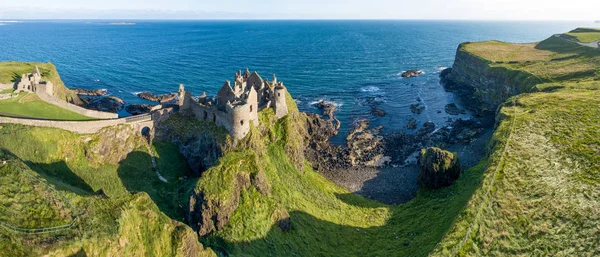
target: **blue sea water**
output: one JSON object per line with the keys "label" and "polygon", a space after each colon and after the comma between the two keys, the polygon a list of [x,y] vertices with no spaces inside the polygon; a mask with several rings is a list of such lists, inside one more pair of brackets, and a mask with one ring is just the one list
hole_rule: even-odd
{"label": "blue sea water", "polygon": [[[582,26],[596,26],[591,22],[508,22],[486,21],[147,21],[133,21],[135,25],[115,25],[110,21],[93,21],[70,20],[66,21],[26,21],[15,23],[0,23],[0,60],[54,62],[66,86],[93,89],[106,88],[109,94],[123,98],[127,103],[144,103],[135,96],[135,92],[148,91],[158,94],[177,91],[178,84],[183,84],[196,96],[205,91],[209,96],[215,94],[225,80],[232,80],[235,71],[248,67],[265,77],[275,74],[287,87],[303,111],[316,111],[311,104],[321,99],[334,102],[338,107],[337,115],[342,125],[342,136],[356,119],[369,118],[374,125],[382,125],[387,129],[402,129],[411,117],[417,119],[420,126],[428,120],[444,126],[449,116],[444,111],[445,105],[456,101],[453,95],[444,91],[439,84],[439,71],[452,65],[458,44],[466,41],[499,40],[513,42],[533,42]],[[383,103],[378,107],[389,114],[378,119],[370,114],[371,107],[364,103],[369,96]],[[401,71],[416,69],[426,72],[423,76],[406,79],[400,77]],[[412,114],[409,106],[421,100],[427,109],[420,115]]]}

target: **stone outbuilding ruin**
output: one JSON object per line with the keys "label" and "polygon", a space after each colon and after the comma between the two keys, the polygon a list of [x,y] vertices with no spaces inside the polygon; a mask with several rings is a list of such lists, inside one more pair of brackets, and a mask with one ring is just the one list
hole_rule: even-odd
{"label": "stone outbuilding ruin", "polygon": [[32,72],[28,74],[22,74],[20,81],[16,84],[15,89],[17,93],[22,92],[29,92],[34,93],[39,90],[43,90],[49,95],[53,95],[53,84],[49,81],[42,81],[42,76],[39,70],[38,66],[35,66]]}
{"label": "stone outbuilding ruin", "polygon": [[180,84],[179,93],[179,105],[180,111],[187,110],[191,110],[197,119],[215,122],[217,126],[222,126],[229,131],[230,135],[238,139],[242,138],[250,131],[250,121],[256,126],[259,126],[258,112],[266,108],[273,108],[276,116],[278,119],[287,115],[288,111],[286,103],[286,88],[282,82],[278,82],[274,74],[272,81],[262,79],[260,75],[256,72],[250,73],[247,68],[244,74],[240,71],[236,72],[233,87],[230,81],[226,81],[214,98],[208,98],[205,93],[196,100],[192,97],[191,93],[185,91],[184,86]]}

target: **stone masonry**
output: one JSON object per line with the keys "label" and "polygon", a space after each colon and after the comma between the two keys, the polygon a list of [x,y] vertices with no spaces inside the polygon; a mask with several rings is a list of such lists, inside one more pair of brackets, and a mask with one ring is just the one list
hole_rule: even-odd
{"label": "stone masonry", "polygon": [[53,95],[53,84],[49,81],[42,81],[42,76],[39,70],[38,66],[35,66],[32,73],[26,74],[22,74],[21,78],[15,89],[17,93],[20,92],[32,92],[34,93],[43,88],[48,95]]}
{"label": "stone masonry", "polygon": [[85,116],[98,119],[114,119],[118,118],[118,114],[114,113],[104,112],[88,109],[69,103],[55,97],[53,84],[49,81],[43,81],[38,66],[35,66],[31,74],[22,74],[20,81],[15,86],[15,93],[26,92],[35,93],[43,101]]}
{"label": "stone masonry", "polygon": [[256,126],[259,125],[258,112],[266,108],[273,108],[277,118],[281,118],[287,115],[288,111],[286,103],[286,88],[282,82],[278,82],[274,74],[272,81],[262,79],[260,75],[256,72],[250,73],[247,68],[244,74],[241,71],[235,72],[233,88],[230,81],[226,81],[214,98],[207,98],[205,93],[196,100],[192,97],[191,93],[185,91],[184,86],[180,84],[179,93],[179,102],[180,110],[191,110],[197,119],[211,121],[218,125],[225,127],[234,138],[241,139],[250,131],[250,121]]}

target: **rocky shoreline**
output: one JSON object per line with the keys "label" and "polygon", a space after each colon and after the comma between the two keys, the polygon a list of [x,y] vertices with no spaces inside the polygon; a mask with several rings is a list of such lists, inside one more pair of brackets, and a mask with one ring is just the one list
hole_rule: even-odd
{"label": "rocky shoreline", "polygon": [[[406,202],[413,198],[418,190],[417,179],[418,175],[417,154],[419,150],[429,147],[439,147],[458,153],[462,167],[467,168],[474,166],[487,152],[486,144],[492,134],[495,121],[494,114],[480,112],[469,120],[457,119],[442,127],[438,127],[432,122],[425,122],[420,130],[416,130],[418,123],[413,119],[407,125],[407,129],[416,131],[412,133],[408,133],[402,130],[387,133],[383,133],[382,127],[371,128],[368,120],[361,120],[356,123],[346,136],[347,144],[343,146],[333,145],[328,140],[339,133],[339,120],[337,126],[333,124],[335,108],[332,103],[320,102],[316,106],[322,111],[321,115],[315,114],[308,114],[307,122],[309,147],[304,151],[307,158],[320,173],[333,182],[351,191],[366,197],[388,204],[398,204]],[[466,110],[461,110],[454,103],[446,107],[446,111],[449,115],[464,114]],[[418,104],[410,106],[413,113],[419,113],[425,109]],[[467,94],[457,96],[464,98]],[[442,76],[442,86],[444,81]]]}

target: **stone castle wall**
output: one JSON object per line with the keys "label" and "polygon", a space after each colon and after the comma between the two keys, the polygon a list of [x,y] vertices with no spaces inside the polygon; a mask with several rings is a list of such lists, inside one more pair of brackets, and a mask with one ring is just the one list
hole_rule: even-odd
{"label": "stone castle wall", "polygon": [[80,134],[88,134],[95,133],[102,129],[102,128],[114,126],[122,124],[129,124],[140,128],[147,127],[153,130],[156,124],[164,121],[177,111],[173,108],[164,108],[149,114],[145,114],[123,118],[106,120],[86,121],[61,121],[37,119],[14,118],[10,117],[4,117],[0,116],[0,124],[18,124],[30,126],[34,126],[56,128],[65,130]]}
{"label": "stone castle wall", "polygon": [[14,83],[5,84],[1,84],[0,82],[0,91],[3,90],[10,89],[14,88]]}
{"label": "stone castle wall", "polygon": [[117,119],[119,114],[114,113],[104,112],[87,109],[67,102],[59,99],[53,96],[48,94],[45,84],[38,84],[36,92],[37,96],[42,100],[46,102],[82,115],[93,118],[102,119]]}
{"label": "stone castle wall", "polygon": [[7,124],[18,124],[30,126],[34,126],[56,128],[66,130],[77,133],[82,134],[96,133],[101,129],[105,127],[114,126],[127,123],[125,119],[102,120],[94,121],[58,121],[50,120],[32,119],[28,119],[5,117],[0,117],[0,124],[4,123]]}

